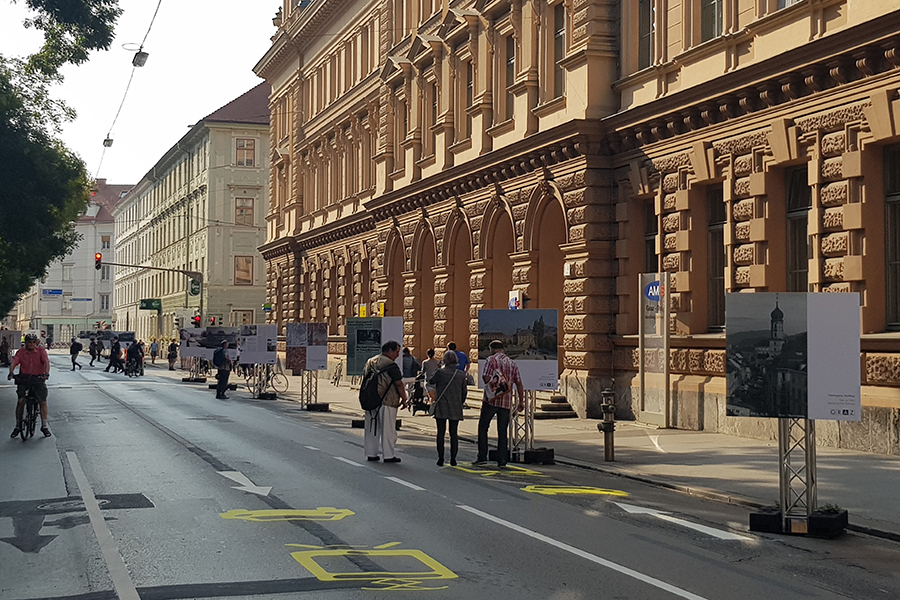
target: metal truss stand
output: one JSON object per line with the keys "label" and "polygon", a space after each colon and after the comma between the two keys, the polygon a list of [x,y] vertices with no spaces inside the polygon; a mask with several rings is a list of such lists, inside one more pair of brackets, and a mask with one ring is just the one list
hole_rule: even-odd
{"label": "metal truss stand", "polygon": [[534,417],[536,396],[534,391],[525,391],[525,412],[517,412],[514,404],[509,427],[509,445],[512,462],[524,462],[524,452],[533,450],[534,438]]}
{"label": "metal truss stand", "polygon": [[781,418],[779,422],[779,465],[780,505],[783,522],[783,532],[807,534],[809,518],[817,507],[817,483],[816,458],[815,421],[799,418]]}
{"label": "metal truss stand", "polygon": [[301,407],[305,408],[312,404],[316,404],[318,401],[317,397],[318,383],[317,371],[304,370],[301,376],[300,385],[300,399]]}

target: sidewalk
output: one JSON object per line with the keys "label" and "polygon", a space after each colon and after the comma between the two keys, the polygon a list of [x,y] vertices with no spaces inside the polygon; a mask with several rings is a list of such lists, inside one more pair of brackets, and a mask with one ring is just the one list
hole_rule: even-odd
{"label": "sidewalk", "polygon": [[[618,422],[615,437],[615,462],[604,462],[603,438],[594,419],[535,420],[535,447],[553,448],[557,462],[635,479],[693,494],[755,508],[777,504],[779,494],[777,441],[766,442],[715,433],[647,428],[630,422]],[[818,486],[818,505],[835,504],[849,511],[850,529],[900,541],[900,512],[896,508],[900,492],[900,458],[831,448],[817,448]],[[321,378],[318,385],[318,402],[329,402],[331,411],[362,418],[356,391],[345,386],[338,388]],[[420,413],[415,417],[401,409],[400,416],[404,428],[431,432],[435,430],[432,418]],[[459,428],[460,438],[474,443],[477,438],[478,408],[467,410]],[[461,459],[475,458],[475,448],[461,445]],[[478,407],[481,401],[470,397],[469,406]],[[285,398],[296,399],[296,391],[289,392]],[[495,440],[495,425],[491,425],[491,441]]]}

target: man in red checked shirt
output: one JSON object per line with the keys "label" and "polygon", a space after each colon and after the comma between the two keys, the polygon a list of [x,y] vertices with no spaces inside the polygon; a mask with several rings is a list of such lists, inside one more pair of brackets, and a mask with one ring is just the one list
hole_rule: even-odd
{"label": "man in red checked shirt", "polygon": [[493,417],[497,415],[497,436],[498,440],[497,459],[498,467],[504,467],[508,459],[508,432],[513,400],[513,387],[515,387],[518,397],[517,411],[524,411],[524,390],[518,368],[513,360],[504,354],[503,343],[497,339],[489,343],[492,354],[487,360],[485,370],[482,376],[485,383],[485,392],[478,425],[478,456],[473,466],[486,463],[488,452],[488,431]]}
{"label": "man in red checked shirt", "polygon": [[51,433],[47,425],[48,414],[47,399],[48,394],[44,379],[49,378],[50,368],[49,359],[46,350],[38,344],[37,336],[28,333],[25,337],[25,346],[17,352],[11,363],[8,379],[12,379],[14,369],[18,365],[20,375],[41,376],[39,380],[36,376],[31,383],[17,385],[18,402],[16,408],[16,427],[10,436],[14,438],[19,435],[24,409],[25,397],[30,386],[39,402],[41,421],[41,431],[45,437],[50,437]]}

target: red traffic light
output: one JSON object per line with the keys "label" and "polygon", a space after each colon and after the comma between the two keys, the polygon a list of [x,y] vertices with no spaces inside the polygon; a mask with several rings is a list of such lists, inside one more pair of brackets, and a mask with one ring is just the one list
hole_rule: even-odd
{"label": "red traffic light", "polygon": [[102,254],[100,253],[96,253],[95,256],[95,269],[100,270],[102,265]]}
{"label": "red traffic light", "polygon": [[200,327],[201,323],[201,317],[198,315],[196,315],[192,317],[192,322],[193,320],[194,327]]}

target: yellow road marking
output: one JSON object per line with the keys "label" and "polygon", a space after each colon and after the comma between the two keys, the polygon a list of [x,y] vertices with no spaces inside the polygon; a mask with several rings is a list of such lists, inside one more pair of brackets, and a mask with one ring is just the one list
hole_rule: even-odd
{"label": "yellow road marking", "polygon": [[628,493],[622,491],[584,486],[557,486],[549,485],[545,486],[539,485],[531,485],[521,488],[523,491],[545,495],[602,495],[626,497]]}
{"label": "yellow road marking", "polygon": [[339,509],[331,507],[320,507],[316,509],[302,510],[257,510],[253,511],[240,509],[231,510],[225,513],[219,513],[223,519],[236,519],[259,522],[304,520],[313,521],[337,521],[356,514],[348,509]]}
{"label": "yellow road marking", "polygon": [[[290,556],[322,582],[349,581],[365,582],[382,587],[362,587],[368,590],[423,590],[444,589],[448,587],[421,587],[422,583],[427,580],[443,580],[459,578],[456,574],[420,550],[412,549],[389,549],[399,545],[399,541],[377,546],[371,549],[362,549],[358,547],[317,547],[299,544],[287,544],[291,547],[305,548],[307,550],[292,552]],[[336,573],[328,571],[318,563],[316,559],[326,559],[336,557],[358,557],[389,558],[396,557],[411,558],[420,562],[426,569],[421,571],[381,571]]]}
{"label": "yellow road marking", "polygon": [[483,476],[493,476],[498,475],[519,476],[548,477],[539,472],[529,469],[508,464],[505,469],[476,467],[468,468],[464,466],[457,466],[453,468],[472,474]]}

